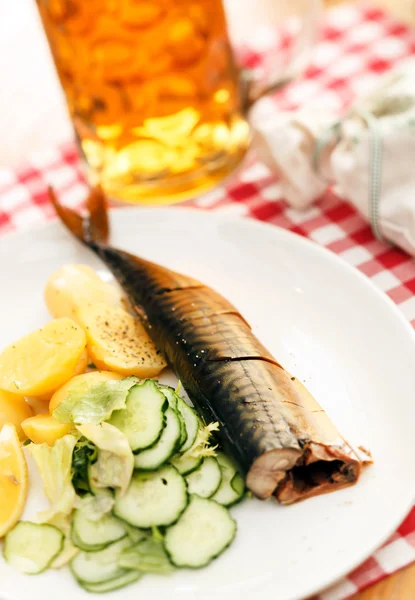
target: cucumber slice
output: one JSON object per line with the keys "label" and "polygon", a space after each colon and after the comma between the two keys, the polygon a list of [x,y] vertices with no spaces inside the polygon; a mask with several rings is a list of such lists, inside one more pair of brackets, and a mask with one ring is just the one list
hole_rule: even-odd
{"label": "cucumber slice", "polygon": [[147,538],[134,546],[124,551],[121,555],[119,561],[119,565],[124,568],[136,570],[145,573],[165,574],[169,573],[174,569],[166,553],[163,543],[155,540],[151,538]]}
{"label": "cucumber slice", "polygon": [[178,470],[181,475],[187,475],[191,473],[200,467],[203,461],[203,457],[200,456],[196,457],[189,456],[177,455],[170,461],[173,466]]}
{"label": "cucumber slice", "polygon": [[[91,511],[91,518],[97,520],[102,515],[110,513],[115,502],[114,494],[113,490],[108,488],[102,487],[93,486],[92,494],[87,496],[90,499],[88,503],[89,505],[88,510]],[[86,496],[85,495],[82,500],[84,505]]]}
{"label": "cucumber slice", "polygon": [[124,521],[123,520],[124,526],[130,539],[132,543],[136,544],[141,541],[148,538],[148,534],[142,530],[132,526],[128,523]]}
{"label": "cucumber slice", "polygon": [[185,480],[174,467],[169,465],[153,472],[136,472],[133,476],[127,492],[122,496],[117,495],[114,510],[114,514],[134,526],[141,528],[149,528],[154,526],[169,525],[177,520],[187,505],[188,499],[186,484]]}
{"label": "cucumber slice", "polygon": [[200,467],[188,475],[186,477],[188,488],[188,492],[191,494],[195,494],[203,498],[210,498],[218,489],[222,479],[221,469],[217,460],[213,457],[206,457],[203,461]]}
{"label": "cucumber slice", "polygon": [[213,500],[225,506],[230,506],[240,501],[244,494],[245,490],[245,486],[244,481],[231,460],[226,455],[221,452],[218,452],[216,457],[221,469],[222,475],[222,481],[216,493],[210,498]]}
{"label": "cucumber slice", "polygon": [[181,425],[181,435],[180,440],[178,445],[180,449],[185,443],[187,439],[187,434],[186,425],[183,417],[181,413],[178,409],[178,402],[182,400],[179,395],[175,391],[172,387],[166,386],[160,386],[161,390],[166,397],[169,403],[170,408],[176,411],[179,417]]}
{"label": "cucumber slice", "polygon": [[168,528],[165,537],[165,546],[172,562],[178,567],[200,568],[208,564],[211,560],[220,555],[233,540],[236,533],[236,523],[232,518],[226,508],[211,500],[198,497],[193,495],[188,506],[176,524]]}
{"label": "cucumber slice", "polygon": [[187,434],[186,425],[183,417],[180,411],[178,410],[177,409],[176,413],[178,416],[180,421],[181,427],[181,436],[178,445],[179,450],[185,443],[186,443],[188,435]]}
{"label": "cucumber slice", "polygon": [[142,576],[140,572],[134,571],[127,571],[122,575],[113,579],[99,583],[93,583],[79,582],[82,587],[87,591],[91,593],[104,593],[112,591],[117,590],[137,581]]}
{"label": "cucumber slice", "polygon": [[133,452],[150,447],[159,439],[163,430],[165,423],[165,412],[168,407],[168,402],[165,396],[158,388],[155,382],[151,380],[147,380],[140,384],[132,387],[127,397],[125,409],[114,411],[108,422],[118,428],[127,438]]}
{"label": "cucumber slice", "polygon": [[231,487],[232,487],[236,494],[238,494],[239,499],[242,498],[245,492],[245,482],[243,478],[239,472],[237,472],[231,481]]}
{"label": "cucumber slice", "polygon": [[64,541],[64,535],[57,527],[47,524],[39,524],[21,521],[5,536],[4,543],[3,554],[5,559],[9,565],[26,574],[38,574],[45,570],[53,561],[62,550]]}
{"label": "cucumber slice", "polygon": [[196,439],[197,434],[199,429],[199,419],[197,415],[193,409],[180,397],[178,397],[177,408],[181,415],[184,421],[186,429],[187,435],[187,439],[180,448],[180,452],[183,453],[192,447]]}
{"label": "cucumber slice", "polygon": [[[83,545],[83,542],[79,539],[78,538],[77,533],[75,529],[71,527],[70,538],[72,543],[76,548],[81,549]],[[93,550],[86,549],[84,550],[87,551],[95,551],[92,549]],[[98,550],[99,549],[95,550],[98,551]]]}
{"label": "cucumber slice", "polygon": [[173,409],[169,407],[166,412],[166,425],[159,439],[153,447],[142,451],[135,455],[134,463],[136,469],[147,470],[155,470],[163,464],[167,462],[176,451],[180,441],[181,433],[181,423],[177,414]]}
{"label": "cucumber slice", "polygon": [[159,387],[160,391],[164,394],[169,403],[170,408],[171,408],[176,411],[177,410],[177,406],[178,396],[175,392],[175,391],[172,387],[163,385],[159,385]]}
{"label": "cucumber slice", "polygon": [[81,509],[76,509],[73,514],[71,534],[72,543],[79,548],[86,551],[97,551],[102,549],[112,543],[121,539],[127,535],[127,532],[123,522],[118,519],[111,514],[102,515],[98,520],[91,519],[91,515],[86,511]]}
{"label": "cucumber slice", "polygon": [[126,570],[120,567],[118,563],[119,557],[122,551],[131,546],[131,542],[129,538],[125,538],[110,545],[104,549],[96,552],[89,552],[81,551],[71,562],[71,570],[76,579],[83,584],[96,584],[111,580],[120,577],[126,573]]}

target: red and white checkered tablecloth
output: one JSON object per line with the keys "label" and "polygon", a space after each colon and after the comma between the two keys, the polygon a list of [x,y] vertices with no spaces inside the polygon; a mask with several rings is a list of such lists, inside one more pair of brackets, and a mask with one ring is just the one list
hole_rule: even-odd
{"label": "red and white checkered tablecloth", "polygon": [[[278,180],[258,163],[250,162],[231,182],[189,203],[202,209],[219,210],[256,218],[290,230],[307,237],[326,247],[360,270],[395,301],[407,319],[415,326],[415,260],[399,250],[388,247],[375,239],[369,226],[348,204],[329,191],[312,208],[300,213],[288,207],[283,200]],[[408,56],[415,55],[415,32],[374,6],[341,5],[327,13],[321,41],[312,53],[311,63],[304,77],[289,86],[275,98],[265,99],[261,111],[275,111],[276,107],[293,110],[304,104],[341,112],[356,95],[368,91],[382,74]],[[0,234],[19,229],[33,226],[53,217],[53,211],[48,202],[46,188],[51,183],[68,205],[76,206],[85,195],[86,187],[78,155],[73,141],[62,146],[33,156],[17,170],[0,168]],[[336,585],[319,596],[317,600],[342,600],[378,581],[415,560],[415,506],[395,534],[363,564]],[[262,36],[251,40],[253,47],[245,59],[252,67],[260,65],[269,40]],[[275,38],[272,42],[283,44],[284,40]]]}

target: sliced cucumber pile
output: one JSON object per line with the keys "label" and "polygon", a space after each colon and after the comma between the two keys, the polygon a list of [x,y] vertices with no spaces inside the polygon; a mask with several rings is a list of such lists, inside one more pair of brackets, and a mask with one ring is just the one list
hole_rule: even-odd
{"label": "sliced cucumber pile", "polygon": [[109,580],[104,581],[99,583],[92,583],[82,582],[81,584],[83,588],[87,591],[91,593],[105,593],[119,589],[124,587],[130,584],[135,582],[141,578],[142,574],[136,571],[128,570],[124,574]]}
{"label": "sliced cucumber pile", "polygon": [[169,465],[156,471],[147,473],[137,472],[133,475],[129,488],[124,496],[117,496],[114,508],[115,515],[136,527],[143,528],[150,528],[154,526],[167,526],[176,521],[187,506],[188,498],[186,482],[174,467]]}
{"label": "sliced cucumber pile", "polygon": [[132,547],[127,549],[122,552],[119,561],[120,566],[128,569],[132,569],[144,573],[168,574],[174,569],[165,550],[163,542],[147,537]]}
{"label": "sliced cucumber pile", "polygon": [[160,385],[159,383],[159,388],[160,390],[165,396],[168,401],[169,405],[173,410],[177,411],[177,405],[179,397],[178,395],[172,387],[168,386]]}
{"label": "sliced cucumber pile", "polygon": [[[215,424],[206,426],[196,413],[172,388],[151,380],[137,382],[130,390],[123,409],[112,412],[109,423],[124,433],[123,444],[119,441],[119,431],[111,444],[106,437],[105,465],[109,487],[96,487],[90,472],[98,454],[100,461],[103,454],[100,444],[83,437],[77,446],[76,458],[72,453],[72,481],[77,494],[74,508],[62,528],[64,533],[52,525],[20,522],[5,536],[3,553],[7,562],[24,573],[35,574],[53,566],[65,543],[67,557],[61,565],[70,561],[70,568],[77,582],[89,593],[104,593],[119,589],[136,581],[144,574],[166,575],[177,567],[202,568],[225,550],[235,537],[236,525],[227,508],[240,500],[245,492],[244,481],[231,460],[212,446],[209,440]],[[134,452],[134,472],[121,493],[116,483],[124,461],[131,460]]]}
{"label": "sliced cucumber pile", "polygon": [[172,458],[171,463],[179,472],[182,475],[187,475],[198,469],[201,465],[203,461],[203,456],[182,455],[178,455]]}
{"label": "sliced cucumber pile", "polygon": [[186,431],[186,437],[185,441],[181,444],[180,451],[182,453],[190,449],[194,443],[199,429],[200,421],[194,410],[185,402],[182,398],[178,397],[177,404],[177,408],[183,420]]}
{"label": "sliced cucumber pile", "polygon": [[104,548],[112,543],[121,539],[127,535],[127,532],[124,523],[111,514],[104,515],[97,519],[86,510],[78,509],[73,512],[71,532],[72,543],[81,550],[90,551],[96,551]]}
{"label": "sliced cucumber pile", "polygon": [[131,546],[131,541],[126,538],[112,544],[105,549],[95,552],[90,552],[82,551],[71,561],[71,570],[75,577],[80,583],[95,584],[111,580],[119,577],[125,574],[126,570],[119,565],[118,560],[123,550]]}
{"label": "sliced cucumber pile", "polygon": [[244,495],[245,491],[245,486],[244,481],[234,465],[230,458],[221,452],[218,452],[216,457],[221,469],[222,477],[221,483],[217,491],[212,497],[213,500],[222,505],[228,507],[240,501]]}
{"label": "sliced cucumber pile", "polygon": [[166,397],[169,403],[170,408],[172,408],[177,414],[180,420],[181,432],[180,440],[178,445],[180,450],[185,443],[188,437],[187,429],[186,424],[181,412],[178,407],[179,401],[184,402],[180,397],[175,391],[174,389],[168,386],[162,386],[161,390]]}
{"label": "sliced cucumber pile", "polygon": [[159,439],[153,447],[142,451],[135,455],[135,468],[142,470],[152,470],[156,469],[167,462],[177,450],[180,443],[182,427],[181,421],[177,413],[172,408],[168,408],[166,412],[166,425]]}
{"label": "sliced cucumber pile", "polygon": [[55,558],[63,548],[64,536],[60,530],[52,525],[31,523],[31,522],[20,521],[5,537],[4,543],[3,554],[6,561],[13,567],[26,574],[32,575],[40,573],[49,567]]}
{"label": "sliced cucumber pile", "polygon": [[236,533],[236,523],[232,518],[226,508],[211,500],[193,496],[188,506],[179,521],[167,530],[165,537],[165,546],[172,562],[178,567],[186,567],[199,568],[204,566],[220,554],[232,541]]}
{"label": "sliced cucumber pile", "polygon": [[203,498],[208,498],[214,495],[217,491],[221,483],[222,477],[221,469],[217,460],[213,457],[206,457],[200,467],[186,476],[188,491],[191,494],[195,494]]}
{"label": "sliced cucumber pile", "polygon": [[114,411],[109,421],[113,425],[122,431],[128,440],[133,452],[150,447],[160,438],[165,424],[165,412],[168,406],[168,402],[165,396],[160,390],[155,382],[151,380],[147,380],[142,383],[134,386],[130,391],[127,398],[125,409]]}

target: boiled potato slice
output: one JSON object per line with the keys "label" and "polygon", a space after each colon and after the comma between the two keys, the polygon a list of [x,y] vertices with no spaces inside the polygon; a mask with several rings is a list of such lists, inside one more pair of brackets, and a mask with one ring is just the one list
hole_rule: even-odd
{"label": "boiled potato slice", "polygon": [[119,374],[106,371],[91,371],[91,372],[80,375],[74,377],[66,383],[54,393],[49,404],[49,411],[51,415],[55,409],[68,395],[73,390],[78,389],[81,385],[85,393],[95,385],[107,380],[119,380],[123,378],[123,376]]}
{"label": "boiled potato slice", "polygon": [[44,396],[26,397],[26,401],[33,413],[33,415],[44,414],[48,414],[49,408],[50,394]]}
{"label": "boiled potato slice", "polygon": [[22,421],[32,416],[32,411],[30,407],[26,402],[24,397],[2,390],[0,390],[0,431],[5,424],[11,424],[15,426],[18,435],[21,439],[25,438],[21,425]]}
{"label": "boiled potato slice", "polygon": [[[49,404],[51,399],[53,395],[53,392],[49,392],[49,393],[39,396],[26,397],[26,401],[32,409],[35,415],[40,414],[44,414],[49,412]],[[88,364],[88,354],[86,349],[85,349],[78,361],[75,370],[74,375],[84,374],[87,368]]]}
{"label": "boiled potato slice", "polygon": [[49,414],[39,414],[23,421],[21,425],[24,432],[31,441],[37,444],[45,443],[51,446],[59,439],[70,432],[73,427],[71,424],[63,424],[57,421]]}
{"label": "boiled potato slice", "polygon": [[165,367],[166,363],[143,327],[138,320],[121,308],[100,303],[80,308],[78,315],[79,323],[84,329],[87,337],[88,351],[92,360],[98,368],[111,370],[126,375],[135,375],[139,377],[153,377],[159,374]]}
{"label": "boiled potato slice", "polygon": [[85,373],[85,372],[87,368],[89,359],[87,349],[85,348],[78,360],[77,365],[76,364],[74,375],[79,375]]}
{"label": "boiled potato slice", "polygon": [[63,317],[68,317],[77,321],[77,314],[78,310],[81,306],[85,306],[99,302],[107,303],[111,305],[119,305],[121,301],[121,291],[115,286],[104,282],[96,273],[93,269],[85,265],[66,265],[51,276],[47,282],[44,293],[46,304],[51,315],[56,318]]}
{"label": "boiled potato slice", "polygon": [[[49,411],[49,404],[54,392],[50,392],[40,396],[36,396],[26,397],[26,401],[33,411],[34,415],[41,414],[47,414]],[[74,375],[84,374],[87,368],[88,364],[88,354],[86,349],[85,349],[78,361],[75,370]]]}
{"label": "boiled potato slice", "polygon": [[85,350],[86,340],[83,330],[73,321],[67,318],[52,320],[40,329],[22,338],[5,349],[0,355],[0,389],[27,396],[37,396],[47,394],[52,392],[62,385],[74,375],[79,361]]}

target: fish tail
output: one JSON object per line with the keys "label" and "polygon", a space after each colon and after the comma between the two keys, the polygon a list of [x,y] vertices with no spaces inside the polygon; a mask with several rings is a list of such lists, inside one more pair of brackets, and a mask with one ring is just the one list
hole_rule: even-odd
{"label": "fish tail", "polygon": [[82,216],[73,210],[61,204],[53,188],[48,188],[49,199],[53,205],[58,216],[62,222],[72,234],[85,244],[92,246],[96,243],[107,243],[109,235],[109,225],[106,198],[100,186],[92,188],[86,200],[87,214]]}

